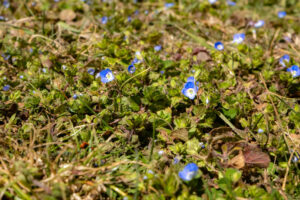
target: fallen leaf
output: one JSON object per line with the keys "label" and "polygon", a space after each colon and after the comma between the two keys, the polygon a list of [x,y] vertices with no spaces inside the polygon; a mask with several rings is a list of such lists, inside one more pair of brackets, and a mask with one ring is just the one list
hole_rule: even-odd
{"label": "fallen leaf", "polygon": [[270,162],[270,158],[269,155],[263,152],[258,148],[249,146],[247,146],[243,152],[243,154],[245,161],[246,166],[253,167],[257,167],[266,168],[268,167]]}
{"label": "fallen leaf", "polygon": [[65,9],[67,10],[62,10],[59,15],[60,20],[65,21],[73,21],[71,20],[75,19],[76,15],[74,11],[70,9]]}
{"label": "fallen leaf", "polygon": [[243,154],[241,150],[238,155],[229,160],[228,163],[229,166],[234,168],[239,169],[243,168],[245,165],[245,159]]}

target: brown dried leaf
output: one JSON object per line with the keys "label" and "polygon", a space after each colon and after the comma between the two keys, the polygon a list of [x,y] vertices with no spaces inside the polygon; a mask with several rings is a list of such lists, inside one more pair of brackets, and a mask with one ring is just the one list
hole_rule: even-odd
{"label": "brown dried leaf", "polygon": [[243,152],[243,154],[245,161],[246,166],[252,167],[256,167],[267,168],[270,162],[270,158],[269,155],[263,152],[258,148],[249,146],[247,146]]}
{"label": "brown dried leaf", "polygon": [[243,154],[240,150],[239,154],[230,160],[228,161],[228,165],[231,167],[238,169],[240,169],[244,167],[245,165],[245,159]]}
{"label": "brown dried leaf", "polygon": [[60,20],[65,21],[72,21],[74,18],[75,20],[76,14],[73,10],[69,9],[65,9],[67,10],[62,10],[59,15]]}

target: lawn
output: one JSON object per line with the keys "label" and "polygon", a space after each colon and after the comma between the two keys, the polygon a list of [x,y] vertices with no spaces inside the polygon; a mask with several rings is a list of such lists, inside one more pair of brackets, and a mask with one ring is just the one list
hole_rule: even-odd
{"label": "lawn", "polygon": [[0,199],[51,200],[84,200],[109,199],[132,200],[142,199],[149,200],[293,200],[300,199],[300,68],[300,0],[178,0],[171,1],[111,0],[2,0],[0,8]]}

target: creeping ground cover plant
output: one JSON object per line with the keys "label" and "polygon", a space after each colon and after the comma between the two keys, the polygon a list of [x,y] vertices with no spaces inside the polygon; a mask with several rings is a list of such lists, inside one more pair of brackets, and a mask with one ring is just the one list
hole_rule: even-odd
{"label": "creeping ground cover plant", "polygon": [[50,200],[59,199],[65,200],[90,199],[154,200],[158,199],[183,200],[241,200],[248,199],[273,200],[300,199],[300,30],[299,22],[300,2],[296,0],[183,0],[179,1],[105,0],[5,0],[0,3],[0,199]]}

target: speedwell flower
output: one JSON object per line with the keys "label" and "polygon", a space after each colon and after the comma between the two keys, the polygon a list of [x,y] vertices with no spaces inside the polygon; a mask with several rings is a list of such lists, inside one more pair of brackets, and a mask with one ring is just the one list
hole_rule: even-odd
{"label": "speedwell flower", "polygon": [[214,46],[215,48],[216,49],[220,51],[222,51],[224,48],[224,46],[222,42],[218,41],[219,42],[216,42]]}
{"label": "speedwell flower", "polygon": [[243,42],[245,38],[245,34],[243,33],[238,33],[234,35],[233,38],[233,43],[239,44]]}
{"label": "speedwell flower", "polygon": [[6,8],[9,8],[10,6],[10,4],[8,0],[4,0],[3,2],[3,6]]}
{"label": "speedwell flower", "polygon": [[134,65],[132,64],[128,66],[128,72],[132,74],[136,71],[136,69]]}
{"label": "speedwell flower", "polygon": [[217,2],[217,0],[208,0],[210,4],[213,4]]}
{"label": "speedwell flower", "polygon": [[174,6],[174,3],[165,3],[165,8],[167,8],[165,9],[170,8]]}
{"label": "speedwell flower", "polygon": [[107,68],[108,69],[105,69],[100,72],[96,75],[96,78],[100,78],[99,77],[101,78],[101,82],[104,83],[110,82],[114,80],[114,76],[111,70]]}
{"label": "speedwell flower", "polygon": [[87,71],[90,75],[94,75],[95,71],[95,69],[93,68],[88,68]]}
{"label": "speedwell flower", "polygon": [[279,62],[282,66],[286,67],[286,63],[289,63],[290,59],[290,56],[286,54],[284,55],[280,58]]}
{"label": "speedwell flower", "polygon": [[160,51],[162,47],[161,45],[156,45],[154,48],[155,51]]}
{"label": "speedwell flower", "polygon": [[256,28],[259,28],[265,25],[263,24],[265,23],[264,20],[260,20],[258,21],[254,24],[255,29]]}
{"label": "speedwell flower", "polygon": [[291,73],[293,78],[300,76],[300,70],[299,66],[295,65],[292,66],[286,70]]}
{"label": "speedwell flower", "polygon": [[108,21],[108,17],[107,16],[103,16],[101,19],[101,23],[104,24],[106,24]]}
{"label": "speedwell flower", "polygon": [[280,18],[284,18],[286,16],[286,12],[284,11],[279,11],[278,14],[279,19]]}
{"label": "speedwell flower", "polygon": [[3,87],[3,91],[8,91],[10,89],[10,85],[6,85]]}
{"label": "speedwell flower", "polygon": [[227,1],[227,5],[231,6],[235,6],[236,4],[237,3],[233,1],[229,1],[229,0]]}
{"label": "speedwell flower", "polygon": [[197,175],[198,171],[198,166],[194,163],[190,163],[186,165],[183,170],[178,173],[180,178],[185,181],[189,181],[191,180]]}
{"label": "speedwell flower", "polygon": [[197,84],[196,86],[194,77],[190,77],[186,80],[188,81],[184,84],[184,86],[182,90],[182,94],[183,94],[190,99],[194,99],[197,93],[198,89]]}

